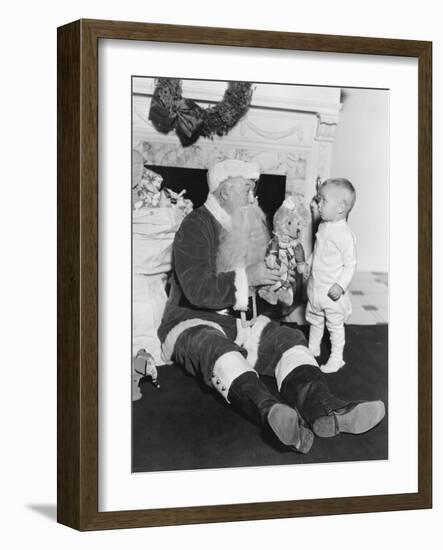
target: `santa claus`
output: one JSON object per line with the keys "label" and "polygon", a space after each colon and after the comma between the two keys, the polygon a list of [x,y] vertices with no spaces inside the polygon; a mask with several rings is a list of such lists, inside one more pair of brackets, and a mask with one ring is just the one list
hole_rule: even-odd
{"label": "santa claus", "polygon": [[[255,305],[255,292],[258,287],[273,284],[279,280],[279,272],[268,268],[264,261],[269,236],[264,215],[255,198],[255,183],[261,173],[257,164],[237,160],[225,160],[214,165],[208,172],[209,195],[205,204],[188,215],[177,232],[173,247],[173,278],[169,297],[158,333],[161,340],[164,360],[173,360],[193,375],[201,376],[206,384],[220,393],[233,407],[264,427],[270,428],[281,443],[299,452],[308,453],[315,437],[330,437],[342,432],[357,434],[370,430],[384,418],[385,408],[382,401],[345,402],[333,395],[301,331],[283,325],[257,313]],[[274,376],[281,397],[275,397],[259,378],[263,375]]]}

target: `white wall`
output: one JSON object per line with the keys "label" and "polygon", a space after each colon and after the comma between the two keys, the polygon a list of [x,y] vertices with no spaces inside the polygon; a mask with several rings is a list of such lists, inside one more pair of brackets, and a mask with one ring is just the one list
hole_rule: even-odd
{"label": "white wall", "polygon": [[357,237],[358,249],[358,271],[388,271],[389,191],[389,92],[385,90],[346,89],[342,93],[342,108],[334,145],[331,172],[331,177],[346,177],[354,184],[357,194],[357,200],[348,220]]}
{"label": "white wall", "polygon": [[[56,500],[56,26],[81,17],[270,30],[434,40],[434,125],[435,153],[434,182],[443,182],[443,44],[438,2],[423,0],[418,4],[371,0],[370,4],[343,0],[295,3],[292,0],[260,4],[253,0],[226,0],[209,4],[208,1],[139,2],[134,0],[78,0],[77,2],[7,2],[3,9],[5,24],[0,39],[2,42],[1,130],[2,130],[2,181],[0,187],[1,270],[0,270],[1,543],[6,548],[91,549],[101,546],[109,550],[121,548],[188,549],[352,549],[353,550],[401,548],[401,550],[437,547],[443,519],[443,400],[436,390],[434,402],[434,510],[77,534],[54,522]],[[435,303],[442,304],[442,215],[435,216]],[[434,307],[435,358],[442,356],[443,307]],[[434,387],[438,390],[443,384],[441,361],[435,364]],[[443,185],[435,185],[436,213],[441,213]],[[410,412],[405,402],[404,418],[407,423]]]}

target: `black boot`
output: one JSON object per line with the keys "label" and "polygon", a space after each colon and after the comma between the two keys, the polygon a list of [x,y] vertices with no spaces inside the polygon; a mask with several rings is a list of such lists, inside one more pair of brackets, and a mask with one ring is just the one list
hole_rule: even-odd
{"label": "black boot", "polygon": [[292,406],[296,407],[302,416],[312,428],[314,434],[320,437],[332,437],[342,432],[356,434],[364,433],[377,425],[383,418],[385,414],[384,402],[378,401],[360,401],[348,402],[340,399],[333,395],[326,382],[325,377],[318,367],[310,365],[304,365],[296,368],[284,379],[280,392],[283,399]]}
{"label": "black boot", "polygon": [[280,402],[259,379],[254,372],[245,372],[234,380],[228,392],[228,400],[234,408],[238,409],[254,422],[262,426],[269,426],[282,443],[302,453],[308,453],[312,445],[314,438],[312,432],[301,424],[301,418],[296,410]]}

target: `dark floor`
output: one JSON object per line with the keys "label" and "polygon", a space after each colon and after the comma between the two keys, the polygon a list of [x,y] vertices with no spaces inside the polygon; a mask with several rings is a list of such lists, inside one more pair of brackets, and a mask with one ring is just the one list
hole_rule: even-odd
{"label": "dark floor", "polygon": [[[147,380],[141,383],[143,398],[133,403],[133,472],[139,472],[268,465],[388,459],[388,424],[387,417],[374,429],[362,435],[341,434],[331,439],[316,438],[309,455],[302,455],[289,450],[282,445],[270,434],[263,434],[260,429],[235,411],[216,393],[174,365],[159,367],[160,391]],[[345,358],[348,364],[337,373],[326,376],[331,388],[340,397],[351,400],[367,400],[382,399],[388,408],[388,325],[374,325],[370,326],[348,325]],[[269,378],[264,381],[276,392],[274,381]],[[322,352],[327,358],[327,342]]]}

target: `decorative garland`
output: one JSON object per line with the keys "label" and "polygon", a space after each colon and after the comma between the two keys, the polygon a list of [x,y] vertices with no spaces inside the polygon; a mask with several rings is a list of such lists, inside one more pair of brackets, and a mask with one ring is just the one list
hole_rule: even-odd
{"label": "decorative garland", "polygon": [[150,106],[149,118],[157,130],[163,133],[168,133],[174,128],[183,146],[193,145],[201,137],[206,137],[212,139],[214,135],[224,136],[232,129],[247,112],[251,103],[253,90],[251,83],[239,82],[230,82],[225,92],[222,100],[215,105],[203,110],[194,100],[182,98],[182,84],[180,79],[164,78],[156,79],[156,85]]}

